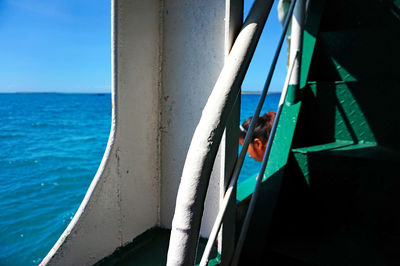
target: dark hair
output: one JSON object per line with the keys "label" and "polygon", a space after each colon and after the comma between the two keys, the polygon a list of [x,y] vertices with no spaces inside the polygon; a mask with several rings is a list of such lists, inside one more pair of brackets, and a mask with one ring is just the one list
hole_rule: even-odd
{"label": "dark hair", "polygon": [[[259,117],[255,128],[253,134],[251,142],[256,138],[260,138],[263,143],[267,143],[276,113],[272,111],[271,111],[267,113],[266,113],[260,117]],[[239,138],[243,138],[244,139],[247,132],[249,128],[252,118],[253,117],[249,117],[242,123],[239,134]]]}

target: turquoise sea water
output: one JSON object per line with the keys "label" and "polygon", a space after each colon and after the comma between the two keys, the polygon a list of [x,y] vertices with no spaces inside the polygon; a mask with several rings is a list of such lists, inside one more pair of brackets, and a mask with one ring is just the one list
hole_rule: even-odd
{"label": "turquoise sea water", "polygon": [[0,94],[0,234],[0,265],[37,265],[49,250],[71,220],[91,181],[95,174],[104,152],[108,138],[111,122],[111,94],[99,95],[77,94]]}
{"label": "turquoise sea water", "polygon": [[[96,172],[104,153],[111,125],[111,94],[0,94],[0,238],[0,265],[37,265],[47,253],[71,220]],[[242,95],[241,122],[253,114],[259,95]],[[260,164],[247,157],[239,180],[247,178],[258,172]],[[276,109],[280,94],[272,94],[268,97],[263,112]]]}

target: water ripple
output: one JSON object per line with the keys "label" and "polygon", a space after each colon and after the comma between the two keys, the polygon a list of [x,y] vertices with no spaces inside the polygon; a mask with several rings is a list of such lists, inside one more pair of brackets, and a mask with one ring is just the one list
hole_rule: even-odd
{"label": "water ripple", "polygon": [[0,145],[2,149],[0,155],[0,265],[37,265],[47,253],[71,220],[97,170],[105,149],[111,124],[111,97],[95,97],[83,94],[72,95],[52,94],[0,94],[0,116],[3,120],[0,124]]}

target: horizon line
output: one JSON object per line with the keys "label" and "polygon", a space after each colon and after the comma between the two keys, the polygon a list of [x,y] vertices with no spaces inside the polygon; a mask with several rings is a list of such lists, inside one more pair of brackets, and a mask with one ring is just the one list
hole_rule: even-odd
{"label": "horizon line", "polygon": [[1,92],[0,90],[0,94],[111,94],[111,92],[100,92],[102,91],[96,92],[78,92],[80,91],[75,92],[71,92],[65,91],[67,92],[51,91],[27,91]]}
{"label": "horizon line", "polygon": [[[262,91],[241,91],[241,94],[250,95],[252,94],[257,95],[262,93]],[[271,91],[266,94],[279,94],[282,92],[278,91]]]}
{"label": "horizon line", "polygon": [[[100,91],[96,92],[88,92],[80,91],[82,92],[76,91],[72,92],[66,91],[61,92],[59,91],[8,91],[10,92],[4,91],[5,92],[0,91],[0,94],[111,94],[111,91],[109,92]],[[262,91],[251,91],[243,90],[242,89],[241,94],[248,95],[258,95],[262,93]],[[271,91],[266,94],[277,94],[282,93],[279,91]]]}

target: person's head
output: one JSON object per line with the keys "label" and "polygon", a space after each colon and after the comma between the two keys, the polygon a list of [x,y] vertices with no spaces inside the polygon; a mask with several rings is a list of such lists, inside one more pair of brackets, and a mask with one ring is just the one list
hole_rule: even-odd
{"label": "person's head", "polygon": [[[262,115],[264,116],[259,117],[250,143],[248,149],[249,156],[257,161],[262,161],[266,148],[268,140],[273,123],[276,113],[271,111]],[[242,146],[245,137],[250,125],[252,117],[250,117],[244,121],[240,127],[239,138],[239,142]]]}

